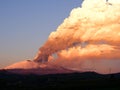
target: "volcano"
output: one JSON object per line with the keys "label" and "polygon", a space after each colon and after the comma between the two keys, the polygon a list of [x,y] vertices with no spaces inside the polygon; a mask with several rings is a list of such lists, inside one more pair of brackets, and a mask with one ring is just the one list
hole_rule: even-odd
{"label": "volcano", "polygon": [[32,74],[39,75],[54,74],[68,73],[72,73],[76,71],[71,71],[73,70],[66,69],[60,66],[58,66],[54,64],[46,62],[47,63],[40,63],[29,60],[24,60],[26,61],[19,62],[6,67],[3,69],[6,70],[8,72],[18,74],[27,75]]}
{"label": "volcano", "polygon": [[116,73],[120,72],[120,20],[120,0],[84,0],[81,6],[82,7],[75,8],[72,10],[70,14],[56,30],[56,31],[51,32],[46,42],[39,48],[38,52],[34,58],[33,60],[28,60],[16,63],[5,68],[7,70],[11,72],[24,73],[45,74],[62,73],[81,72],[91,71],[96,72],[102,74],[107,74]]}

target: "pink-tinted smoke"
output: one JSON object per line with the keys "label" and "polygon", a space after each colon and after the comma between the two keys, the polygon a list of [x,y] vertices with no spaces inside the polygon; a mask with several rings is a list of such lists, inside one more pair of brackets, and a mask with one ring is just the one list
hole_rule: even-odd
{"label": "pink-tinted smoke", "polygon": [[[76,8],[72,10],[69,17],[64,20],[62,24],[58,27],[56,31],[52,32],[49,36],[48,39],[44,45],[39,49],[38,53],[34,59],[34,61],[39,62],[45,62],[49,60],[49,56],[52,56],[53,53],[56,53],[58,57],[56,58],[53,57],[50,61],[54,61],[54,63],[56,63],[65,67],[72,68],[80,69],[84,64],[81,63],[86,62],[88,62],[88,60],[94,60],[95,62],[99,60],[103,61],[104,62],[103,60],[107,61],[116,60],[120,60],[120,13],[120,0],[111,0],[105,1],[107,0],[84,0],[81,7]],[[108,68],[106,63],[107,70],[110,69]],[[88,64],[88,67],[92,66]]]}

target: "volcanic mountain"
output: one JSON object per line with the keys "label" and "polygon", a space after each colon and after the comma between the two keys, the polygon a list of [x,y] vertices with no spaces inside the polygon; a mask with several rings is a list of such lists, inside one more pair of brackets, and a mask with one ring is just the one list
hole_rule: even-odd
{"label": "volcanic mountain", "polygon": [[21,74],[25,75],[23,74],[34,74],[38,75],[53,74],[58,74],[65,73],[69,73],[76,72],[68,69],[66,69],[60,66],[58,66],[54,64],[46,62],[47,63],[39,63],[29,60],[24,60],[26,61],[19,62],[6,67],[3,69],[11,73]]}
{"label": "volcanic mountain", "polygon": [[60,24],[56,30],[56,31],[51,32],[46,42],[39,48],[38,52],[34,58],[34,59],[30,61],[30,60],[19,62],[15,64],[9,66],[5,68],[8,71],[17,73],[32,74],[30,73],[39,74],[46,74],[65,73],[69,73],[77,71],[80,72],[93,71],[101,74],[105,74],[118,73],[120,72],[120,0],[84,0],[81,6],[82,7],[75,8],[71,11],[69,16],[65,19],[61,25]]}

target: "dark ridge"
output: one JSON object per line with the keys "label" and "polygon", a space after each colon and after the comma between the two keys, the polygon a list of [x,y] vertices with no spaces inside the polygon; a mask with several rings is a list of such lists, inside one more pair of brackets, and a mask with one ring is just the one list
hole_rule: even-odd
{"label": "dark ridge", "polygon": [[114,74],[105,74],[107,75],[98,74],[94,72],[87,72],[81,73],[73,72],[75,73],[53,74],[42,75],[30,74],[25,75],[19,74],[17,74],[11,73],[5,70],[1,70],[0,73],[0,90],[5,90],[9,89],[14,90],[33,90],[48,89],[67,89],[65,88],[71,89],[75,89],[79,90],[77,89],[88,90],[120,90],[120,73]]}

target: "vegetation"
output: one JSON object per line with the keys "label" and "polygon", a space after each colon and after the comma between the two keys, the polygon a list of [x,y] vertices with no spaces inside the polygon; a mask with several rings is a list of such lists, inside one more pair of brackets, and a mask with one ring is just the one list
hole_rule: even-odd
{"label": "vegetation", "polygon": [[103,75],[98,74],[93,72],[80,73],[64,74],[60,74],[44,75],[32,75],[34,74],[28,75],[21,75],[17,74],[9,73],[6,71],[1,71],[0,74],[0,90],[5,90],[9,89],[14,90],[33,90],[48,89],[64,89],[66,88],[71,89],[75,89],[90,90],[120,90],[120,74]]}

